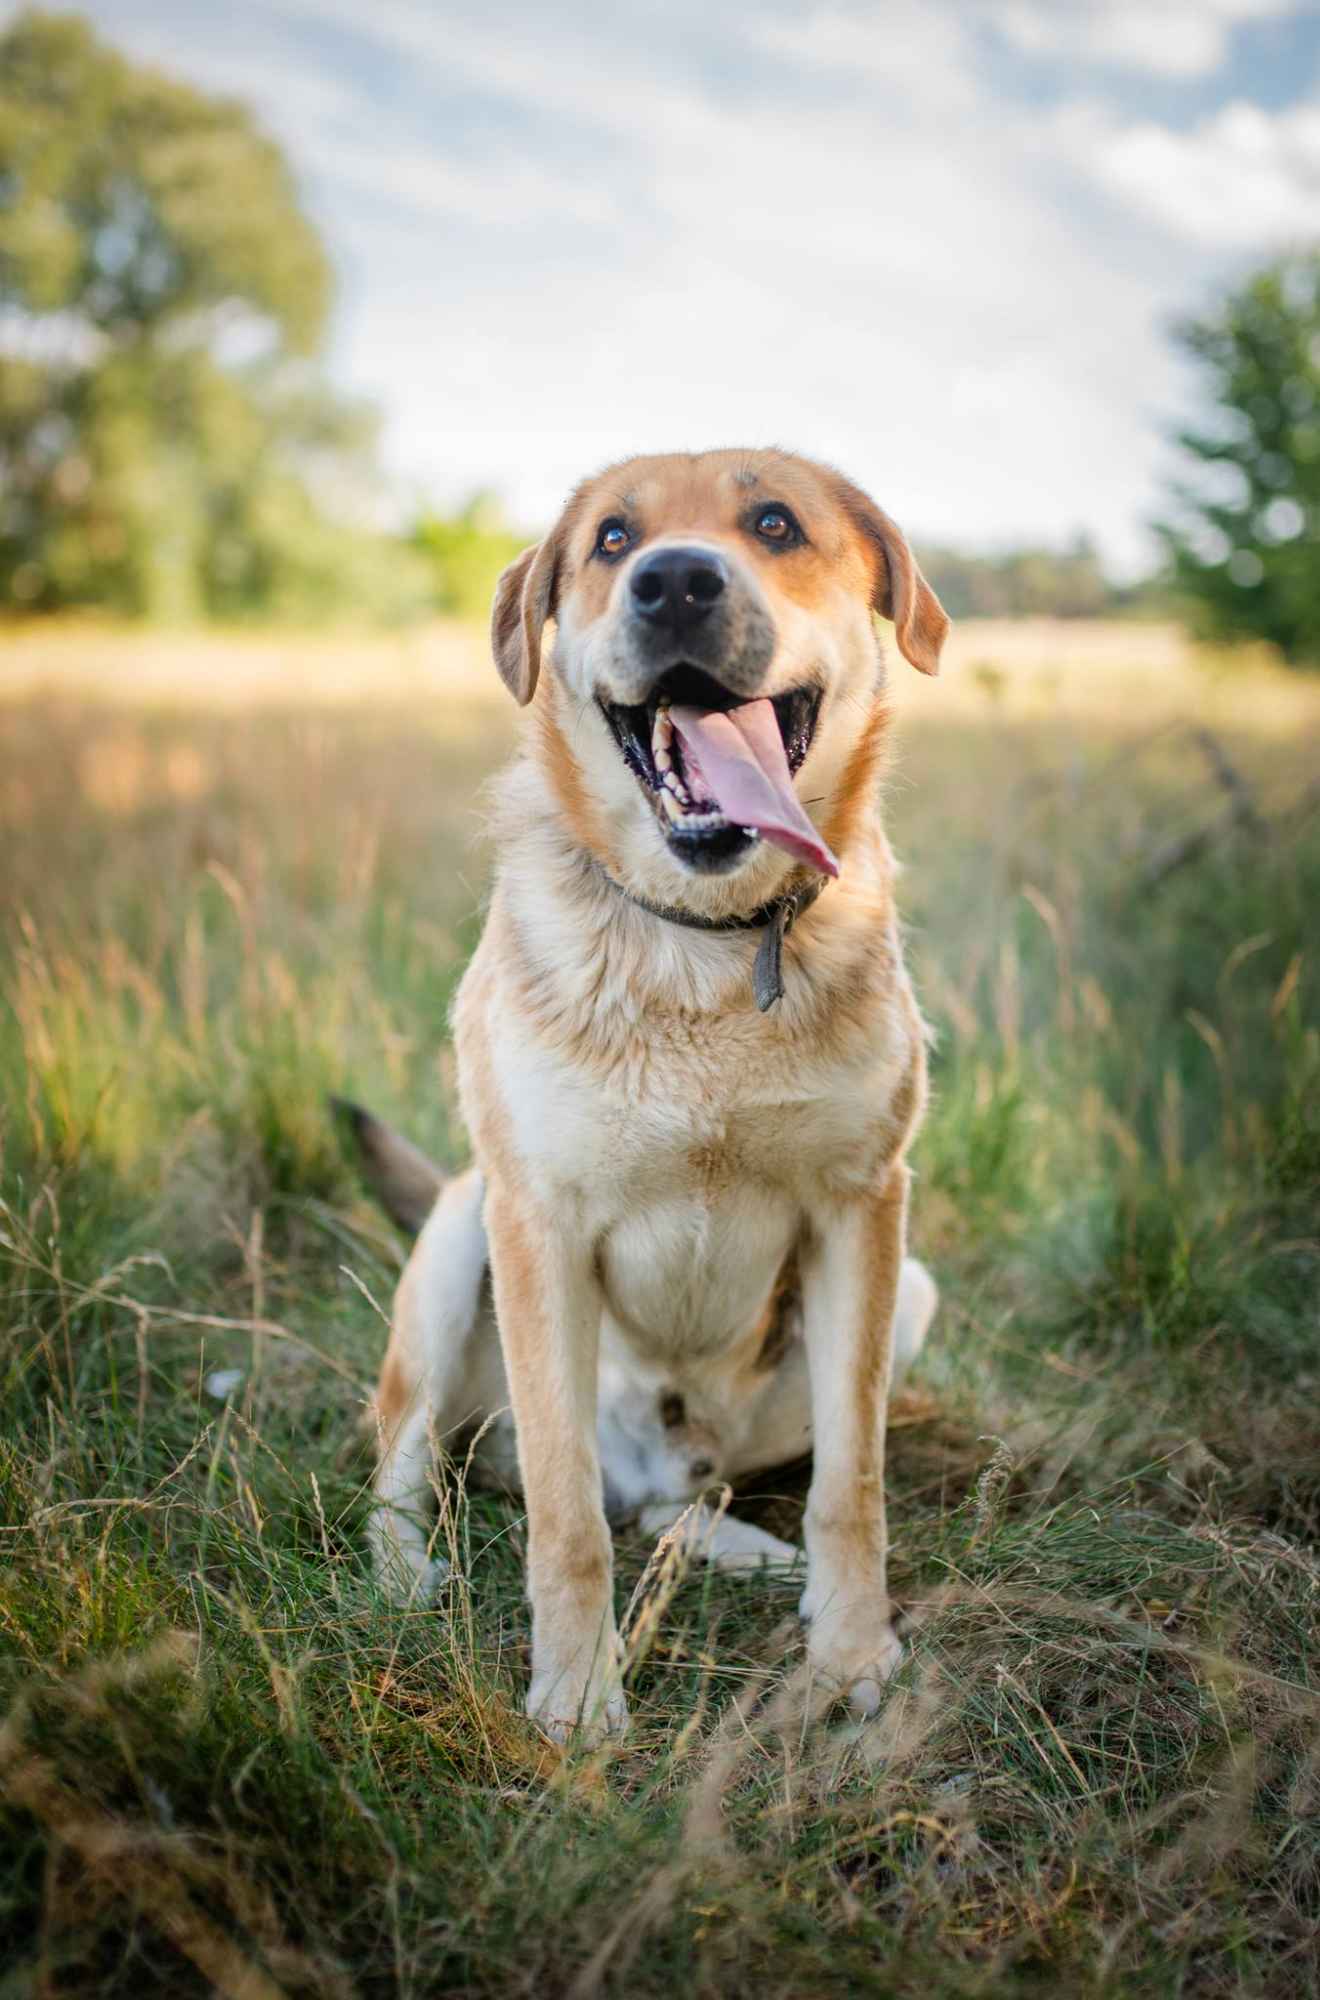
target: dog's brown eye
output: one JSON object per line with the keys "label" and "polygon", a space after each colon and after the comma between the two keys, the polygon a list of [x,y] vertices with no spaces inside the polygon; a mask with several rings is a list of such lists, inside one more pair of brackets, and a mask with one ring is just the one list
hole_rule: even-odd
{"label": "dog's brown eye", "polygon": [[783,508],[772,506],[762,510],[755,520],[755,531],[762,539],[782,544],[792,543],[799,538],[799,531],[793,517]]}
{"label": "dog's brown eye", "polygon": [[613,558],[622,554],[630,544],[632,538],[625,524],[617,519],[610,519],[602,523],[598,531],[596,543],[597,552]]}

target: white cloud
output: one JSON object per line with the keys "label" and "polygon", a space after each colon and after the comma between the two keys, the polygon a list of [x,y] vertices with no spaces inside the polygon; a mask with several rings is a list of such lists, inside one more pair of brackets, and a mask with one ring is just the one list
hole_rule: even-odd
{"label": "white cloud", "polygon": [[1177,237],[1217,252],[1258,249],[1263,255],[1294,238],[1314,239],[1320,232],[1320,99],[1271,114],[1248,101],[1235,101],[1188,131],[1179,131],[1147,122],[1122,127],[1102,118],[1093,125],[1084,149],[1091,171],[1103,185]]}
{"label": "white cloud", "polygon": [[[1142,547],[1134,522],[1153,506],[1161,427],[1179,380],[1162,328],[1175,308],[1195,302],[1217,261],[1291,230],[1315,191],[1315,107],[1271,114],[1243,99],[1184,132],[1122,115],[1123,67],[1186,77],[1222,61],[1233,22],[1282,10],[1286,0],[1169,0],[1138,10],[1129,0],[889,0],[880,8],[667,0],[662,29],[648,0],[622,0],[605,15],[594,0],[507,0],[497,16],[436,0],[238,0],[221,13],[194,0],[87,0],[104,33],[134,54],[252,100],[293,161],[344,274],[334,364],[353,387],[382,401],[394,466],[442,499],[495,484],[527,525],[546,519],[584,468],[635,449],[729,441],[784,442],[834,459],[875,488],[908,527],[948,540],[1060,537],[1085,524],[1129,561]],[[983,32],[992,21],[1017,49],[1078,60],[1091,96],[1049,110],[988,81]]]}
{"label": "white cloud", "polygon": [[[1113,271],[1040,194],[1037,142],[1020,140],[1013,118],[972,90],[966,53],[947,19],[939,90],[922,93],[917,62],[907,95],[829,80],[820,95],[799,84],[790,118],[772,94],[731,101],[671,84],[636,88],[628,70],[593,82],[609,118],[626,102],[630,142],[619,180],[625,225],[594,263],[490,270],[464,294],[461,315],[428,308],[420,275],[357,302],[346,354],[360,381],[408,382],[407,418],[391,431],[400,461],[454,489],[496,476],[527,521],[547,517],[584,466],[636,449],[741,439],[792,443],[837,460],[877,488],[905,522],[940,538],[1060,537],[1091,521],[1130,557],[1135,541],[1122,519],[1150,470],[1153,445],[1131,396],[1134,379],[1157,388],[1170,373],[1142,275]],[[828,72],[847,45],[833,22],[767,40]],[[577,73],[539,75],[540,101],[560,106],[582,87]],[[952,92],[962,100],[957,121],[946,116]]]}
{"label": "white cloud", "polygon": [[993,23],[1023,54],[1105,65],[1175,79],[1202,77],[1219,69],[1229,55],[1232,29],[1249,23],[1291,16],[1303,10],[1309,0],[1005,0],[989,9]]}
{"label": "white cloud", "polygon": [[831,8],[802,9],[792,17],[757,16],[754,33],[761,46],[809,68],[883,85],[885,116],[902,120],[912,109],[923,115],[974,105],[978,94],[965,36],[966,18],[950,7],[922,5],[920,0],[890,0],[882,12],[867,16]]}
{"label": "white cloud", "polygon": [[582,181],[550,170],[533,159],[505,157],[494,174],[486,161],[468,166],[453,163],[426,146],[350,138],[329,134],[310,135],[303,156],[324,175],[386,203],[403,206],[434,218],[455,217],[469,224],[501,225],[515,220],[525,225],[546,219],[595,227],[619,217],[619,205],[606,185]]}
{"label": "white cloud", "polygon": [[[483,20],[476,13],[427,0],[375,0],[368,11],[356,0],[269,0],[272,15],[345,28],[403,57],[451,85],[459,80],[489,96],[504,95],[518,103],[584,120],[589,127],[628,133],[652,120],[664,96],[664,75],[647,61],[646,44],[614,31],[615,23],[590,9],[576,24],[568,6],[558,13],[535,6]],[[675,7],[670,31],[681,32],[680,11]]]}

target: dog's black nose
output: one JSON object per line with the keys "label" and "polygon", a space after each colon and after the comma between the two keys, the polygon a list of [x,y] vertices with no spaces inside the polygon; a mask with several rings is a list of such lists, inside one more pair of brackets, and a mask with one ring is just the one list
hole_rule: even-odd
{"label": "dog's black nose", "polygon": [[693,548],[672,547],[656,550],[638,563],[629,582],[635,611],[649,622],[682,634],[706,618],[725,590],[728,574],[725,564],[715,552]]}

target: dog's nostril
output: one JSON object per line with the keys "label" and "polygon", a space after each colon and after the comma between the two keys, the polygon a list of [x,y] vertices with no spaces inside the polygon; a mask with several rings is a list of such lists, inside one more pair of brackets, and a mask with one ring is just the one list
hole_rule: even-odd
{"label": "dog's nostril", "polygon": [[718,554],[690,548],[674,547],[653,551],[636,565],[628,582],[635,612],[649,622],[670,627],[677,633],[700,622],[724,593],[728,578],[725,564]]}
{"label": "dog's nostril", "polygon": [[713,1461],[707,1458],[692,1460],[690,1467],[690,1475],[695,1480],[700,1481],[708,1479],[713,1473],[715,1469]]}

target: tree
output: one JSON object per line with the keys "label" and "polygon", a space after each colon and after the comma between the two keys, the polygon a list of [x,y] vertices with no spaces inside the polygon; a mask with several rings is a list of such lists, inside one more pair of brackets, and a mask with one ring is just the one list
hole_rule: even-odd
{"label": "tree", "polygon": [[382,555],[375,538],[350,535],[326,516],[318,497],[329,488],[360,501],[370,487],[374,419],[331,395],[313,367],[330,304],[330,267],[279,149],[258,130],[246,108],[126,62],[77,17],[25,12],[0,39],[0,592],[23,609],[90,603],[145,617],[317,610],[342,599],[346,581],[374,594],[365,567]]}
{"label": "tree", "polygon": [[437,610],[450,616],[486,620],[500,573],[535,536],[516,532],[507,525],[499,501],[489,493],[477,492],[452,516],[429,511],[420,517],[413,530],[412,545],[427,561],[430,573],[432,602]]}
{"label": "tree", "polygon": [[1004,618],[1035,616],[1078,618],[1102,616],[1116,609],[1123,597],[1106,579],[1095,546],[1084,533],[1078,533],[1065,549],[1019,548],[996,554],[974,554],[950,548],[924,547],[918,550],[922,569],[945,607],[954,618],[976,616]]}
{"label": "tree", "polygon": [[1175,335],[1204,373],[1211,413],[1207,423],[1180,433],[1177,440],[1194,462],[1193,475],[1173,487],[1173,518],[1157,525],[1170,555],[1173,580],[1208,635],[1219,638],[1256,637],[1272,641],[1293,663],[1320,663],[1320,249],[1290,255],[1255,273],[1207,316],[1182,323]]}

